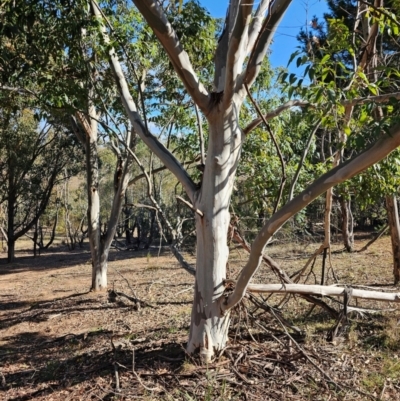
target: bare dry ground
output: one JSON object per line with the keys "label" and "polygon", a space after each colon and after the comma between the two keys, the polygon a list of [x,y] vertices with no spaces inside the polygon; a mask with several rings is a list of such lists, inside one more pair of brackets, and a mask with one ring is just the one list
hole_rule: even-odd
{"label": "bare dry ground", "polygon": [[[69,252],[60,246],[33,260],[29,251],[19,250],[17,262],[10,265],[0,261],[0,399],[9,401],[40,400],[235,400],[400,400],[400,311],[399,306],[373,302],[358,302],[358,307],[380,309],[374,312],[351,313],[340,335],[332,341],[327,341],[327,335],[336,322],[320,307],[313,307],[301,297],[264,297],[265,311],[247,300],[234,311],[229,348],[213,363],[206,367],[185,355],[184,348],[188,335],[193,287],[193,278],[180,268],[174,258],[165,250],[158,257],[158,250],[135,252],[111,251],[109,270],[110,289],[128,296],[89,292],[91,267],[88,249]],[[364,285],[385,290],[400,290],[392,286],[390,240],[385,236],[364,253],[342,253],[339,244],[332,256],[332,266],[340,283]],[[289,274],[304,266],[308,256],[318,248],[318,244],[299,244],[277,244],[267,250]],[[231,252],[229,275],[233,278],[246,259],[246,253],[237,249]],[[255,277],[256,282],[279,282],[266,266]],[[321,262],[319,258],[308,278],[309,283],[320,282]],[[145,302],[139,306],[127,297],[134,296]],[[355,247],[360,249],[367,240],[359,238]],[[333,300],[324,300],[339,311],[339,305]],[[332,270],[328,270],[329,283],[333,282]]]}

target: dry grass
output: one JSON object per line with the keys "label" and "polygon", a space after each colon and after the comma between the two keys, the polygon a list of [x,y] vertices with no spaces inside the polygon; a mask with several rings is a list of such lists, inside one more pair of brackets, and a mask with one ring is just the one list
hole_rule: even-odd
{"label": "dry grass", "polygon": [[[0,263],[0,398],[8,401],[39,400],[211,400],[360,400],[369,399],[400,400],[400,342],[399,310],[396,306],[369,302],[358,303],[364,308],[393,308],[390,312],[360,315],[353,314],[342,335],[330,343],[325,338],[335,322],[318,307],[310,311],[311,305],[299,297],[291,297],[281,308],[282,316],[304,332],[300,335],[288,329],[291,339],[273,315],[257,309],[247,302],[234,312],[230,346],[225,354],[212,365],[202,368],[195,359],[185,357],[184,348],[188,335],[191,307],[193,278],[180,268],[168,253],[146,252],[110,252],[109,283],[116,290],[131,296],[131,290],[121,275],[127,279],[138,297],[155,306],[138,308],[123,296],[110,303],[106,294],[90,293],[90,255],[87,249],[67,252],[59,247],[33,260],[23,248],[19,250],[17,262],[11,265]],[[332,266],[341,283],[367,285],[390,289],[392,284],[390,238],[384,237],[364,253],[332,253]],[[273,245],[268,251],[289,274],[299,269],[318,244]],[[233,278],[245,261],[245,252],[234,250],[231,256],[229,274]],[[257,274],[255,282],[277,282],[276,277],[264,266]],[[318,259],[308,279],[309,283],[320,282],[321,259]],[[282,295],[269,298],[268,305],[277,306],[282,302]],[[120,391],[116,388],[116,369],[119,377]],[[366,240],[358,240],[356,248],[361,248]],[[332,283],[332,271],[328,271],[329,283]],[[337,308],[333,301],[326,301]]]}

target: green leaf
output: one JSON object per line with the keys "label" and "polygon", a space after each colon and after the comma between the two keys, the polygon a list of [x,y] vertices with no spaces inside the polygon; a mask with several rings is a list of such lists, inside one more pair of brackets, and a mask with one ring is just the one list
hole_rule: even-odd
{"label": "green leaf", "polygon": [[298,50],[293,53],[291,55],[288,62],[287,67],[290,65],[294,58],[300,54],[300,50],[299,52]]}
{"label": "green leaf", "polygon": [[377,89],[374,85],[368,85],[368,88],[371,93],[375,95],[377,95],[378,94]]}
{"label": "green leaf", "polygon": [[330,58],[331,57],[330,54],[326,54],[322,59],[320,63],[322,65],[326,63]]}

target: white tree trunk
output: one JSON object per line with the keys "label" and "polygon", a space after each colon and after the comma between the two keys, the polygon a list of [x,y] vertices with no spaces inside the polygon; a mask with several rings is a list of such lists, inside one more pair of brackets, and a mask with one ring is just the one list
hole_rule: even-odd
{"label": "white tree trunk", "polygon": [[[97,121],[94,119],[90,119],[90,128],[86,127],[86,160],[87,182],[88,204],[88,235],[92,260],[92,281],[91,290],[98,291],[107,288],[107,261],[108,251],[104,252],[103,245],[101,238],[100,221],[100,207],[99,184],[99,171],[98,160],[97,137]],[[93,106],[88,114],[94,117],[97,117]]]}
{"label": "white tree trunk", "polygon": [[190,334],[187,349],[190,354],[199,349],[203,361],[210,361],[214,355],[224,349],[226,345],[230,316],[230,312],[222,313],[219,300],[224,291],[223,281],[226,277],[226,266],[228,261],[229,251],[227,240],[228,230],[230,222],[229,205],[242,142],[244,136],[237,123],[238,110],[240,106],[240,98],[230,108],[227,114],[216,111],[214,116],[208,117],[209,123],[209,143],[206,166],[202,182],[202,186],[195,203],[195,207],[203,212],[203,216],[196,215],[197,249],[196,276],[194,301],[192,310]]}

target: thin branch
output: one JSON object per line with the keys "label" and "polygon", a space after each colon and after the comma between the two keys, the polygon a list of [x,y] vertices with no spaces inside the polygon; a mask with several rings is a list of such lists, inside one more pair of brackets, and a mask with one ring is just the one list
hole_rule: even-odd
{"label": "thin branch", "polygon": [[380,103],[384,103],[389,101],[392,99],[400,100],[400,92],[394,92],[392,93],[391,93],[380,95],[366,97],[360,98],[354,98],[356,99],[342,101],[341,104],[344,106],[352,106],[365,104],[369,102]]}
{"label": "thin branch", "polygon": [[[141,174],[140,174],[130,180],[128,186],[131,186],[141,179],[145,178],[145,174],[143,173]],[[165,166],[161,166],[152,170],[152,173],[153,175],[160,172],[165,170],[168,169],[167,166],[163,165]],[[196,162],[196,160],[191,160],[193,161],[183,162],[182,165],[186,166],[192,164]]]}
{"label": "thin branch", "polygon": [[[264,254],[262,258],[264,263],[271,268],[271,269],[278,277],[282,283],[289,284],[293,284],[293,282],[284,270],[269,256]],[[321,299],[307,294],[300,295],[309,302],[315,305],[317,305],[326,310],[332,317],[336,319],[338,315],[337,311],[331,307]],[[247,242],[238,231],[235,227],[234,230],[233,239],[240,244],[249,254],[251,251],[250,245]]]}
{"label": "thin branch", "polygon": [[309,137],[305,147],[300,161],[299,162],[298,166],[290,187],[289,194],[289,201],[292,200],[296,184],[305,160],[313,138],[318,130],[321,124],[321,120],[319,120],[316,124]]}
{"label": "thin branch", "polygon": [[[193,199],[197,187],[189,175],[179,162],[165,146],[153,135],[147,131],[139,114],[135,103],[130,93],[128,85],[122,68],[119,62],[118,57],[113,48],[109,49],[110,64],[115,76],[116,83],[121,96],[122,102],[132,126],[146,144],[160,159],[182,184],[191,200]],[[93,11],[96,17],[103,20],[97,4],[95,0],[91,0],[93,7]],[[103,25],[101,29],[104,41],[109,44],[110,40]]]}
{"label": "thin branch", "polygon": [[[347,288],[336,286],[310,285],[302,284],[255,284],[249,283],[247,290],[252,293],[265,293],[288,294],[288,293],[295,294],[302,294],[322,296],[327,296],[342,297]],[[400,292],[395,292],[388,293],[382,292],[357,289],[352,289],[352,297],[356,298],[380,301],[400,303]]]}
{"label": "thin branch", "polygon": [[201,218],[202,217],[204,216],[203,212],[196,208],[191,204],[181,197],[177,195],[176,194],[176,199],[180,201],[184,204],[190,209],[194,212],[198,214]]}
{"label": "thin branch", "polygon": [[245,88],[249,97],[257,112],[260,117],[264,123],[272,139],[276,149],[278,156],[280,160],[282,173],[280,186],[273,213],[276,213],[283,193],[283,191],[287,176],[286,175],[286,164],[283,158],[283,156],[278,143],[267,121],[264,117],[257,103],[252,96],[249,89],[247,84],[245,82]]}
{"label": "thin branch", "polygon": [[[310,103],[306,101],[296,100],[290,100],[277,108],[273,111],[269,112],[263,116],[265,120],[269,120],[278,116],[285,111],[293,107],[304,107],[312,105]],[[255,119],[245,127],[243,131],[247,135],[253,130],[257,127],[263,122],[263,118],[259,117],[259,118]]]}
{"label": "thin branch", "polygon": [[[389,101],[392,99],[400,100],[400,91],[391,93],[380,95],[351,99],[342,101],[341,104],[344,106],[353,106],[365,104],[371,102],[380,103],[384,103]],[[264,115],[265,120],[269,120],[278,116],[283,112],[293,107],[299,107],[301,108],[309,106],[310,107],[315,107],[317,106],[306,101],[298,100],[292,100],[285,103],[274,110]],[[264,119],[259,118],[255,119],[245,127],[243,131],[247,135],[262,123]]]}
{"label": "thin branch", "polygon": [[148,196],[153,205],[153,209],[159,214],[164,222],[167,226],[173,238],[172,244],[170,245],[170,249],[173,254],[184,269],[191,274],[195,275],[196,270],[188,263],[180,252],[177,247],[177,240],[175,231],[156,200],[152,194],[151,179],[144,166],[137,157],[131,150],[132,149],[127,148],[127,151],[132,154],[132,156],[142,171],[146,179],[148,188]]}
{"label": "thin branch", "polygon": [[389,226],[387,223],[372,239],[359,250],[354,251],[357,252],[363,252],[369,248],[372,244],[380,238],[382,238],[380,237],[386,233],[389,228]]}

